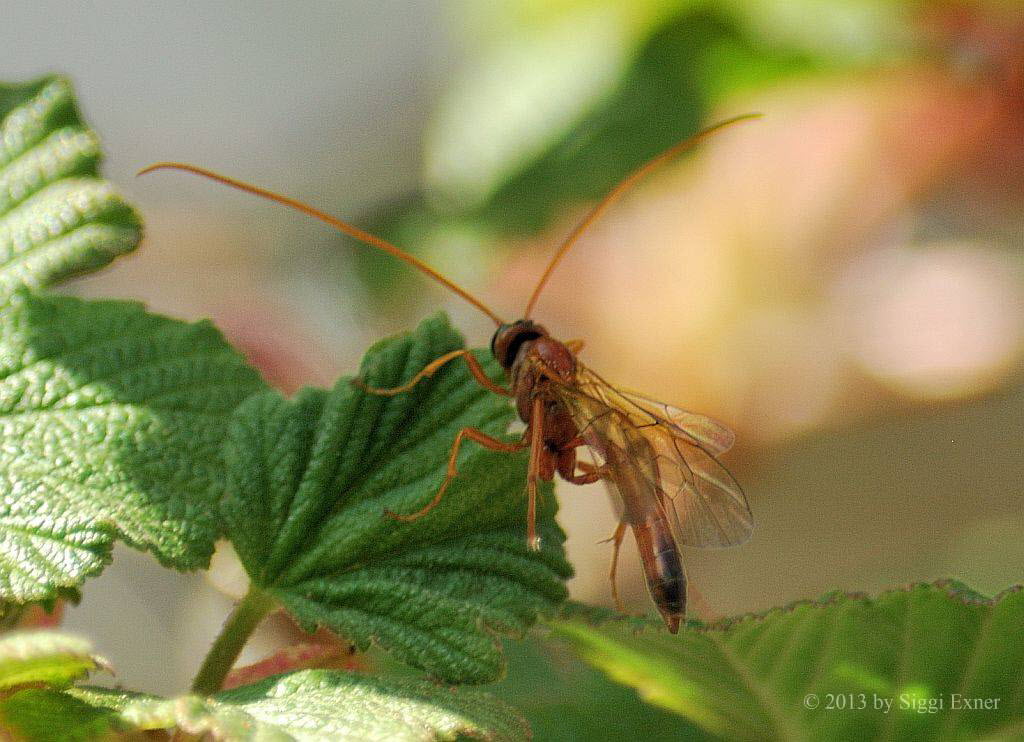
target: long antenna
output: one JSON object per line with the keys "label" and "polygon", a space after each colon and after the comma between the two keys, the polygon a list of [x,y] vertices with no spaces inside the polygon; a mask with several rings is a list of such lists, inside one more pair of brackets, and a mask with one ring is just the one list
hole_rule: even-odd
{"label": "long antenna", "polygon": [[642,165],[624,178],[583,218],[560,245],[537,284],[527,304],[523,318],[528,319],[543,289],[553,272],[564,256],[586,230],[594,222],[629,190],[653,170],[661,165],[695,146],[711,135],[735,123],[761,117],[761,113],[750,113],[728,119],[703,130],[667,149]]}
{"label": "long antenna", "polygon": [[172,169],[193,173],[237,189],[284,205],[327,224],[344,234],[371,246],[382,250],[411,265],[426,275],[449,289],[484,313],[499,326],[505,323],[498,315],[470,293],[456,284],[422,261],[387,241],[302,202],[254,185],[222,175],[210,170],[190,164],[177,162],[158,162],[138,171],[138,176],[162,169]]}

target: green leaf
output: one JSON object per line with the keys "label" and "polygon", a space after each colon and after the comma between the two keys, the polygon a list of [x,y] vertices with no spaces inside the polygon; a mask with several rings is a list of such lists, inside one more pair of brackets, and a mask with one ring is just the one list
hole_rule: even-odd
{"label": "green leaf", "polygon": [[[227,531],[253,583],[280,601],[306,628],[324,624],[362,647],[375,640],[405,661],[449,682],[486,682],[502,672],[502,655],[491,631],[519,634],[532,624],[539,612],[549,611],[567,596],[562,580],[572,573],[561,548],[565,537],[553,520],[555,508],[551,487],[544,487],[538,523],[543,548],[530,552],[525,539],[525,455],[496,454],[467,441],[459,456],[459,474],[440,504],[421,519],[404,524],[386,516],[385,509],[410,514],[432,499],[442,481],[449,450],[459,428],[473,425],[492,435],[502,435],[513,418],[509,402],[480,387],[458,361],[404,394],[388,397],[367,394],[343,377],[332,391],[306,390],[290,402],[271,392],[251,398],[237,410],[227,441],[228,489],[221,508]],[[429,362],[463,343],[441,315],[423,322],[415,333],[382,342],[366,353],[361,374],[372,387],[393,387],[408,379]],[[501,373],[494,361],[481,359],[495,379]]]}
{"label": "green leaf", "polygon": [[524,641],[505,641],[505,648],[508,658],[508,675],[497,684],[486,686],[486,691],[516,708],[527,720],[537,740],[599,740],[603,742],[635,742],[639,740],[669,740],[679,742],[709,739],[708,735],[687,720],[667,710],[644,703],[633,689],[614,682],[598,670],[580,661],[566,644],[531,632]]}
{"label": "green leaf", "polygon": [[79,115],[70,84],[62,78],[50,77],[22,85],[0,85],[0,301],[22,286],[38,287],[49,285],[61,279],[100,268],[118,256],[134,249],[142,236],[139,219],[108,182],[98,178],[99,143],[95,134],[86,128]]}
{"label": "green leaf", "polygon": [[96,669],[109,669],[109,663],[92,653],[92,648],[89,642],[76,636],[44,631],[10,633],[0,639],[0,692],[22,685],[42,683],[59,686],[66,685]]}
{"label": "green leaf", "polygon": [[59,587],[72,587],[104,568],[116,535],[136,548],[150,550],[163,564],[184,570],[206,565],[219,529],[213,507],[225,479],[220,450],[230,413],[247,395],[264,388],[257,375],[208,322],[190,324],[148,313],[137,303],[36,296],[23,292],[14,296],[0,315],[0,430],[6,443],[0,450],[0,598],[25,602],[54,596]]}
{"label": "green leaf", "polygon": [[131,727],[110,709],[94,705],[63,692],[47,689],[29,688],[0,701],[0,732],[9,732],[17,739],[39,742],[87,742],[117,738],[114,733],[128,731]]}
{"label": "green leaf", "polygon": [[1024,735],[1024,696],[1021,692],[1020,669],[1024,664],[1024,591],[1018,586],[989,601],[954,581],[892,591],[873,599],[858,595],[831,594],[822,599],[705,626],[692,622],[675,638],[653,627],[640,630],[635,622],[597,626],[580,620],[554,622],[554,635],[570,643],[583,658],[620,682],[633,687],[649,702],[682,715],[715,734],[734,740],[798,739],[821,740],[985,738],[1008,739]]}
{"label": "green leaf", "polygon": [[97,689],[73,689],[70,694],[95,706],[116,710],[122,719],[143,730],[179,728],[193,735],[209,734],[216,740],[396,740],[452,740],[461,735],[484,740],[519,740],[529,738],[529,727],[513,709],[488,695],[476,691],[444,687],[428,681],[401,679],[384,679],[340,671],[308,670],[268,678],[259,683],[222,692],[210,698],[191,696],[169,700],[148,698]]}

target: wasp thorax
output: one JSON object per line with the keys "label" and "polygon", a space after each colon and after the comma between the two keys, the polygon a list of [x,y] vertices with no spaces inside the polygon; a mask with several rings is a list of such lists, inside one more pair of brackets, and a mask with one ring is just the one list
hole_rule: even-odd
{"label": "wasp thorax", "polygon": [[499,327],[492,338],[491,345],[491,351],[496,360],[507,370],[511,370],[519,351],[526,342],[548,336],[546,329],[530,320],[520,320],[510,324],[504,324]]}
{"label": "wasp thorax", "polygon": [[549,336],[547,335],[535,340],[530,350],[546,369],[546,374],[564,382],[569,382],[575,377],[576,369],[576,358],[565,344]]}

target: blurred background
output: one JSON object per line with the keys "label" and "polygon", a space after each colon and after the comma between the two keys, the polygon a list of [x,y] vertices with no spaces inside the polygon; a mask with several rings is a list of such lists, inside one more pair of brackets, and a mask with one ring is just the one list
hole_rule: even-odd
{"label": "blurred background", "polygon": [[[870,591],[951,575],[990,595],[1024,578],[1024,435],[1024,10],[1011,1],[783,0],[492,0],[488,2],[104,3],[99,7],[45,0],[6,4],[0,35],[0,77],[19,82],[54,70],[73,77],[86,117],[106,142],[106,173],[140,209],[148,234],[139,253],[71,287],[81,295],[134,297],[175,316],[210,317],[286,392],[354,371],[365,346],[443,307],[475,346],[488,344],[491,322],[406,267],[279,207],[178,173],[132,177],[144,165],[169,158],[194,162],[290,194],[392,239],[460,282],[509,319],[518,316],[553,249],[591,204],[640,162],[703,126],[738,113],[760,111],[764,118],[732,127],[648,179],[594,226],[556,272],[535,314],[558,338],[585,337],[584,361],[611,380],[729,423],[740,443],[724,460],[746,489],[757,523],[752,541],[732,550],[685,552],[696,614],[709,617],[755,611],[836,589]],[[67,625],[92,635],[133,687],[167,694],[185,686],[231,602],[206,576],[169,575],[141,555],[119,549],[116,561],[67,615]],[[518,647],[503,693],[530,712],[539,736],[597,698],[611,713],[600,721],[603,739],[643,728],[680,736],[679,722],[638,705],[634,696],[556,656]],[[606,605],[612,509],[602,488],[560,485],[561,518],[575,568],[574,598]],[[619,585],[631,609],[650,610],[629,539]],[[218,559],[212,582],[230,586],[230,558]],[[532,681],[542,676],[560,684],[557,699]],[[579,713],[579,739],[595,720]],[[281,625],[262,632],[267,647]]]}

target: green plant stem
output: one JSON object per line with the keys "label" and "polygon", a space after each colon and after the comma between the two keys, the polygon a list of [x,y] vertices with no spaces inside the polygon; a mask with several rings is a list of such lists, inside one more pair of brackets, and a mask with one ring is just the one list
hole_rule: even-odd
{"label": "green plant stem", "polygon": [[201,695],[210,695],[220,690],[224,680],[252,632],[263,619],[276,605],[276,600],[251,585],[249,591],[237,605],[227,619],[220,633],[214,642],[192,684],[192,692]]}

